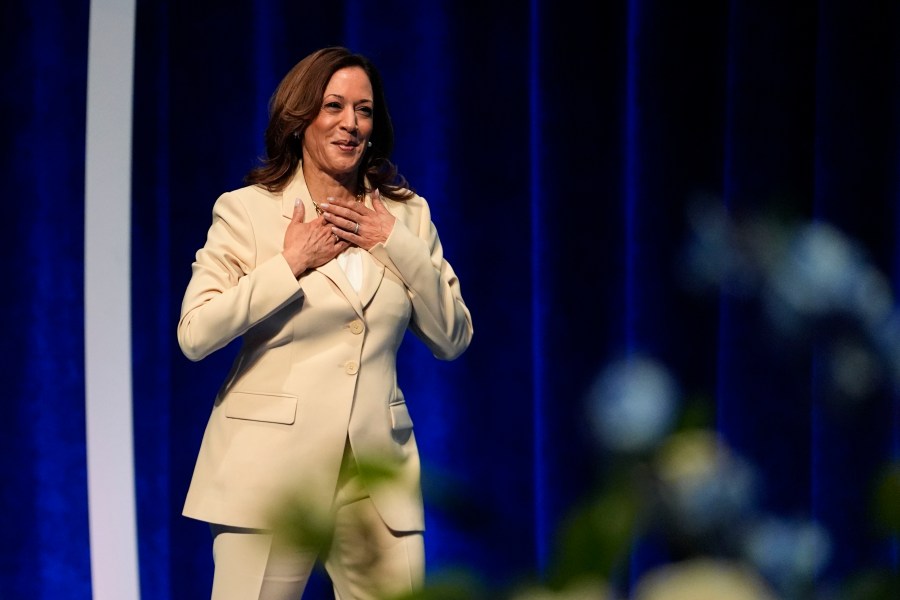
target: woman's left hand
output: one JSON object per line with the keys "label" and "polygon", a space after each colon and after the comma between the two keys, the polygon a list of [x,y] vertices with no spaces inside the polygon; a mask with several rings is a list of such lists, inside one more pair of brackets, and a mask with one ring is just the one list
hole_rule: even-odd
{"label": "woman's left hand", "polygon": [[372,195],[373,210],[361,202],[330,199],[325,203],[319,205],[324,211],[323,217],[332,224],[332,231],[337,237],[361,248],[369,250],[378,243],[384,243],[392,231],[396,218],[387,210],[382,201],[378,189]]}

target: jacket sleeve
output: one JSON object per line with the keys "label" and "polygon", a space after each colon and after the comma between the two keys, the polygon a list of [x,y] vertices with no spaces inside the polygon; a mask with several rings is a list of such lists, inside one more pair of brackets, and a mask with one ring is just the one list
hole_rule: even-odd
{"label": "jacket sleeve", "polygon": [[426,345],[437,359],[448,360],[456,359],[468,346],[473,334],[471,315],[462,297],[458,279],[450,264],[444,259],[442,246],[436,229],[431,220],[429,207],[423,198],[417,196],[410,200],[409,204],[421,204],[421,210],[410,211],[411,219],[397,218],[394,227],[386,241],[373,247],[369,252],[405,283],[411,299],[413,310],[410,328]]}
{"label": "jacket sleeve", "polygon": [[227,193],[220,196],[214,205],[212,220],[205,245],[197,252],[192,267],[192,274],[184,295],[177,331],[178,341],[183,353],[191,360],[197,361],[220,349],[258,323],[302,294],[300,286],[283,256],[280,252],[258,263],[258,245],[253,220],[237,194]]}

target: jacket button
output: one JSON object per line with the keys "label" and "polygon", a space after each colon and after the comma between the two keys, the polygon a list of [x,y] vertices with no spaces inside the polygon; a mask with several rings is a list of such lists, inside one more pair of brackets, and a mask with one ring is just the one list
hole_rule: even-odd
{"label": "jacket button", "polygon": [[361,333],[364,328],[362,323],[358,320],[355,320],[350,323],[349,328],[352,333],[357,335]]}
{"label": "jacket button", "polygon": [[358,372],[359,366],[355,361],[348,361],[345,365],[345,372],[350,375],[354,375]]}

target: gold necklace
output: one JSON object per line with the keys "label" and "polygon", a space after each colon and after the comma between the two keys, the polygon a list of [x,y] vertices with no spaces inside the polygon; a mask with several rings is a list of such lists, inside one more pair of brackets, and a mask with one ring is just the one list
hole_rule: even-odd
{"label": "gold necklace", "polygon": [[[316,211],[317,215],[322,215],[324,211],[316,201],[312,199],[312,202]],[[361,203],[364,197],[364,193],[360,193],[356,195],[355,200],[357,203]]]}

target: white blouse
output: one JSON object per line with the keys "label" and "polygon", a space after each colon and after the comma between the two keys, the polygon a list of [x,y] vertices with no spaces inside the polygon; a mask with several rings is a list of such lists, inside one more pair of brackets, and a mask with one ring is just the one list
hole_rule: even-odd
{"label": "white blouse", "polygon": [[348,248],[337,257],[338,265],[342,268],[351,284],[356,292],[360,291],[362,284],[363,273],[361,252],[364,252],[361,248],[353,246]]}

